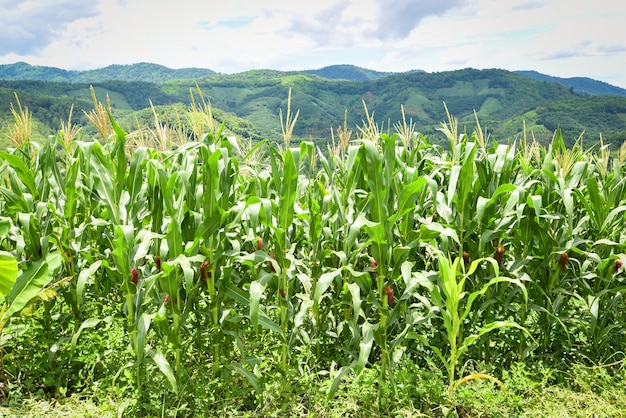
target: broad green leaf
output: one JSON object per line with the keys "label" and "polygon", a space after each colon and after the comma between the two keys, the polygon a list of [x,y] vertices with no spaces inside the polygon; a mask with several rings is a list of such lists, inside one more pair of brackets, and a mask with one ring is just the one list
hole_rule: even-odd
{"label": "broad green leaf", "polygon": [[147,150],[143,146],[134,151],[130,167],[129,174],[127,181],[127,189],[129,193],[131,202],[135,202],[137,200],[143,185],[143,176],[144,174],[142,169],[143,163],[147,157]]}
{"label": "broad green leaf", "polygon": [[335,270],[322,274],[316,282],[315,286],[313,299],[315,306],[318,306],[320,302],[322,297],[333,281],[337,277],[341,275],[341,269],[335,269]]}
{"label": "broad green leaf", "polygon": [[[89,328],[93,328],[97,326],[103,319],[97,318],[89,318],[81,323],[79,328],[72,337],[70,345],[70,351],[72,352],[75,350],[78,339],[83,330]],[[112,317],[108,317],[110,322],[111,319],[112,321]]]}
{"label": "broad green leaf", "polygon": [[80,271],[76,284],[76,290],[77,304],[80,306],[82,303],[82,299],[84,294],[84,290],[86,285],[92,278],[96,271],[98,270],[102,263],[102,260],[98,260],[91,265],[87,268]]}
{"label": "broad green leaf", "polygon": [[421,224],[420,227],[420,241],[427,242],[433,240],[442,236],[453,241],[458,244],[459,240],[458,236],[455,230],[451,228],[444,226],[437,222],[431,222],[433,223]]}
{"label": "broad green leaf", "polygon": [[227,367],[235,371],[244,377],[245,377],[255,390],[257,392],[259,392],[260,387],[259,386],[258,379],[253,373],[239,365],[235,364],[229,364]]}
{"label": "broad green leaf", "polygon": [[137,324],[137,340],[135,350],[137,363],[138,365],[142,364],[144,358],[146,346],[146,337],[156,313],[151,313],[143,312],[138,319]]}
{"label": "broad green leaf", "polygon": [[374,332],[379,328],[379,324],[372,324],[366,321],[362,326],[362,336],[361,340],[359,344],[359,356],[357,361],[355,365],[355,369],[358,375],[367,364],[369,359],[374,339]]}
{"label": "broad green leaf", "polygon": [[129,277],[131,268],[131,253],[134,237],[134,227],[131,225],[117,225],[115,228],[115,238],[113,241],[113,258],[117,267],[125,280]]}
{"label": "broad green leaf", "polygon": [[517,323],[513,321],[496,321],[483,325],[477,333],[468,336],[464,338],[462,343],[457,352],[458,358],[477,340],[482,336],[492,331],[503,328],[515,328],[519,329],[523,331],[532,338],[528,330]]}
{"label": "broad green leaf", "polygon": [[13,210],[8,213],[21,212],[28,213],[32,210],[32,205],[29,205],[24,194],[16,192],[6,187],[0,186],[0,196],[5,203],[5,205],[9,208]]}
{"label": "broad green leaf", "polygon": [[94,141],[94,145],[91,149],[91,169],[93,173],[92,177],[95,189],[98,193],[105,204],[109,215],[109,220],[116,224],[120,224],[120,217],[118,203],[118,197],[115,190],[115,181],[111,164],[109,157],[104,155],[102,151],[102,146],[98,143]]}
{"label": "broad green leaf", "polygon": [[38,189],[35,182],[35,177],[32,171],[18,155],[10,154],[6,152],[2,151],[0,154],[0,158],[4,159],[15,171],[20,179],[26,187],[28,191],[32,196],[37,197],[39,193]]}
{"label": "broad green leaf", "polygon": [[[496,284],[501,283],[508,283],[516,285],[521,291],[524,298],[524,303],[527,303],[528,299],[528,293],[526,288],[522,282],[518,279],[514,279],[506,277],[494,277],[479,290],[471,293],[468,297],[463,314],[461,315],[461,319],[465,319],[471,311],[473,302],[477,297],[485,294],[490,287]],[[495,263],[495,260],[491,259],[489,260]]]}
{"label": "broad green leaf", "polygon": [[353,320],[354,324],[357,324],[361,311],[362,302],[360,288],[358,284],[354,283],[348,283],[347,285],[349,290],[351,294],[352,302]]}
{"label": "broad green leaf", "polygon": [[8,319],[17,312],[24,308],[31,300],[34,297],[50,282],[51,278],[48,274],[48,263],[44,260],[39,260],[34,262],[24,271],[18,276],[14,285],[8,295],[6,299],[8,306],[7,310],[3,314],[0,322]]}
{"label": "broad green leaf", "polygon": [[352,365],[346,366],[341,367],[338,372],[333,379],[330,387],[327,393],[327,398],[331,398],[335,394],[338,389],[341,382],[342,377],[356,367],[354,363]]}
{"label": "broad green leaf", "polygon": [[4,251],[0,251],[0,296],[6,296],[11,290],[11,289],[15,283],[18,276],[18,265],[17,261],[11,253]]}
{"label": "broad green leaf", "polygon": [[154,349],[148,346],[145,353],[152,359],[171,385],[173,391],[177,394],[178,390],[177,381],[172,368],[170,364],[166,358],[161,351]]}
{"label": "broad green leaf", "polygon": [[71,223],[76,214],[77,204],[78,203],[77,190],[80,185],[78,183],[78,175],[80,167],[80,160],[76,159],[70,165],[66,172],[65,185],[65,194],[64,213],[65,219]]}
{"label": "broad green leaf", "polygon": [[263,327],[269,330],[275,332],[283,341],[285,338],[285,336],[280,326],[274,322],[274,321],[267,317],[267,315],[261,311],[259,314],[259,324]]}
{"label": "broad green leaf", "polygon": [[384,222],[388,217],[388,210],[387,206],[388,186],[385,181],[383,174],[383,170],[381,156],[373,141],[364,141],[361,146],[365,157],[361,160],[363,171],[367,173],[367,179],[369,186],[370,199],[372,203],[370,212],[371,218],[374,222]]}
{"label": "broad green leaf", "polygon": [[366,218],[364,214],[360,214],[349,227],[348,236],[346,242],[346,250],[350,250],[352,249],[357,238],[361,230],[364,225],[372,225],[373,223]]}
{"label": "broad green leaf", "polygon": [[265,289],[265,285],[258,281],[253,281],[250,285],[249,309],[250,313],[250,320],[254,328],[256,329],[259,322],[260,300],[263,294]]}
{"label": "broad green leaf", "polygon": [[244,306],[249,306],[250,302],[249,301],[249,295],[243,290],[239,287],[229,282],[226,287],[226,293],[228,297],[240,305]]}

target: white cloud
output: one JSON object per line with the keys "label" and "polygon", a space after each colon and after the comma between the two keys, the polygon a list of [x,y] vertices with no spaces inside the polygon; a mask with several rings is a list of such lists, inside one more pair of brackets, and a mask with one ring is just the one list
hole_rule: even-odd
{"label": "white cloud", "polygon": [[47,46],[73,22],[96,15],[98,2],[92,2],[86,5],[82,0],[58,0],[44,1],[25,0],[9,1],[5,0],[0,3],[0,55],[10,54],[25,55],[39,52]]}
{"label": "white cloud", "polygon": [[234,0],[212,5],[204,0],[104,0],[93,2],[74,0],[53,0],[45,2],[33,0],[12,1],[0,0],[0,63],[22,60],[35,64],[74,69],[96,68],[115,63],[154,62],[174,68],[197,66],[224,72],[236,72],[257,68],[294,69],[318,68],[334,64],[351,64],[387,71],[404,71],[414,69],[438,71],[470,66],[477,68],[531,69],[559,76],[581,75],[596,78],[626,87],[626,76],[622,70],[626,63],[626,42],[621,34],[626,15],[626,4],[619,0],[596,0],[592,2],[575,2],[564,0],[320,0],[295,4],[291,0]]}

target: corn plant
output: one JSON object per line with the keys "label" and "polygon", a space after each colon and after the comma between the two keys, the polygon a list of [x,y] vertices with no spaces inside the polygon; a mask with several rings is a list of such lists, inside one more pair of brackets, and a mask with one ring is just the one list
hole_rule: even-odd
{"label": "corn plant", "polygon": [[[292,137],[298,113],[291,113],[290,93],[281,146],[270,140],[244,143],[226,135],[224,126],[215,125],[209,104],[199,92],[204,107],[190,110],[194,140],[171,149],[157,128],[143,146],[135,146],[107,108],[94,100],[95,110],[88,114],[101,136],[97,142],[72,135],[71,118],[58,137],[0,152],[0,290],[3,300],[2,325],[21,320],[17,315],[26,309],[44,324],[56,349],[76,350],[80,336],[104,321],[123,329],[129,345],[127,364],[118,374],[128,374],[144,401],[155,384],[147,378],[156,368],[179,399],[185,396],[184,385],[206,369],[214,381],[246,381],[258,396],[277,371],[285,392],[301,376],[330,376],[328,395],[333,395],[350,372],[358,377],[368,367],[377,368],[378,402],[383,410],[398,385],[395,364],[405,355],[421,367],[432,367],[429,356],[439,359],[451,397],[456,387],[479,377],[503,384],[493,371],[460,375],[463,360],[504,369],[515,361],[539,358],[585,358],[591,363],[623,360],[625,217],[623,162],[603,148],[598,158],[579,148],[568,150],[560,131],[546,148],[534,142],[491,143],[479,123],[472,135],[460,134],[457,120],[447,112],[447,123],[442,124],[443,146],[420,132],[404,113],[394,132],[383,132],[364,103],[366,118],[355,139],[346,119],[337,133],[338,143],[323,151],[307,140],[296,144]],[[106,317],[97,311],[105,305],[112,314]]]}
{"label": "corn plant", "polygon": [[[474,301],[485,294],[493,286],[503,283],[517,286],[523,298],[521,304],[527,304],[527,293],[524,284],[518,280],[500,276],[497,260],[490,258],[476,259],[466,268],[462,257],[456,257],[452,262],[448,256],[440,252],[435,252],[438,268],[438,278],[435,283],[431,283],[428,287],[433,305],[437,307],[442,320],[446,335],[447,347],[447,356],[442,349],[431,344],[422,336],[417,336],[425,345],[430,346],[447,370],[449,392],[451,396],[456,383],[456,367],[462,355],[483,336],[492,331],[503,328],[516,328],[528,333],[526,329],[513,320],[503,320],[483,323],[469,335],[464,335],[463,324],[470,315],[474,315],[473,306]],[[476,291],[466,294],[465,287],[466,283],[485,260],[493,267],[493,277]]]}

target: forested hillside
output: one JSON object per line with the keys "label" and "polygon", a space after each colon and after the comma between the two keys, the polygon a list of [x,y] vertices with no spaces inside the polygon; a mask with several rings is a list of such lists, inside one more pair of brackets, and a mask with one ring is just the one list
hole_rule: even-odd
{"label": "forested hillside", "polygon": [[127,81],[141,81],[158,83],[174,79],[202,77],[216,72],[208,69],[195,68],[173,69],[158,64],[142,63],[127,65],[111,65],[100,69],[80,71],[65,70],[53,67],[41,66],[35,66],[22,62],[11,64],[0,65],[0,79],[53,81],[64,82],[98,82],[114,80]]}
{"label": "forested hillside", "polygon": [[[12,124],[11,105],[16,103],[16,94],[33,115],[37,136],[44,137],[57,131],[60,121],[67,119],[70,107],[74,105],[76,118],[81,118],[94,107],[90,87],[94,88],[98,101],[105,103],[109,99],[112,111],[124,129],[131,131],[153,124],[155,110],[165,116],[164,120],[177,121],[178,108],[191,105],[193,95],[206,101],[214,110],[214,116],[235,134],[254,139],[277,139],[281,136],[280,111],[286,109],[288,92],[292,88],[292,109],[300,113],[294,129],[294,140],[329,141],[331,128],[342,126],[346,117],[348,126],[354,131],[369,117],[373,117],[381,131],[386,131],[401,119],[403,109],[407,120],[413,121],[417,130],[438,140],[438,129],[447,118],[446,109],[459,120],[461,131],[472,131],[478,120],[485,131],[494,139],[506,141],[530,134],[543,143],[548,143],[557,128],[561,128],[567,144],[571,145],[582,135],[583,144],[590,146],[598,142],[601,134],[605,142],[620,145],[626,135],[626,96],[578,94],[576,89],[557,82],[536,80],[525,75],[498,69],[479,70],[471,69],[434,73],[419,71],[403,73],[380,73],[351,66],[334,66],[319,70],[299,71],[254,70],[236,74],[218,74],[209,70],[204,73],[190,69],[185,72],[178,72],[179,78],[167,80],[170,69],[150,64],[130,66],[112,66],[92,72],[93,79],[78,80],[89,77],[89,72],[79,72],[68,78],[73,81],[50,81],[15,79],[30,77],[36,78],[33,66],[24,66],[24,72],[4,80],[0,70],[0,135]],[[112,80],[105,81],[107,74],[147,79],[147,73],[160,82]],[[48,69],[49,79],[60,79],[62,74]]]}

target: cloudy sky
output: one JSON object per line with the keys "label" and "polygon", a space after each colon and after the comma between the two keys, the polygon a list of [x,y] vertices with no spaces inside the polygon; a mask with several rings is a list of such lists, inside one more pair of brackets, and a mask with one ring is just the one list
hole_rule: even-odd
{"label": "cloudy sky", "polygon": [[99,68],[112,64],[157,63],[173,68],[194,67],[208,68],[221,73],[235,73],[251,69],[268,68],[282,70],[315,69],[334,64],[351,64],[381,71],[403,71],[419,69],[431,72],[468,68],[500,68],[510,70],[533,70],[560,77],[587,76],[626,88],[626,2],[621,0],[319,0],[298,2],[291,0],[223,0],[219,2],[201,0],[0,0],[0,64],[24,61],[34,65],[44,65],[76,70]]}

